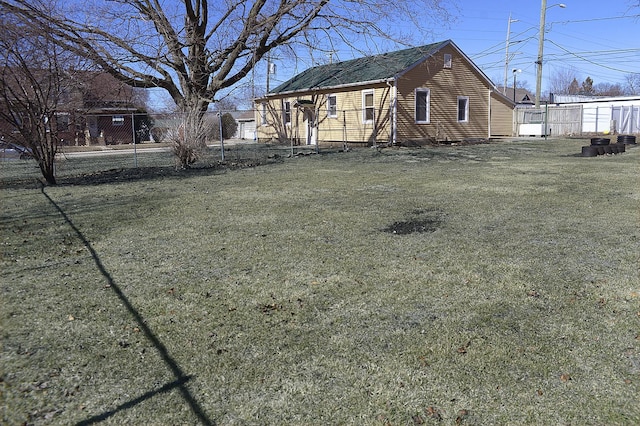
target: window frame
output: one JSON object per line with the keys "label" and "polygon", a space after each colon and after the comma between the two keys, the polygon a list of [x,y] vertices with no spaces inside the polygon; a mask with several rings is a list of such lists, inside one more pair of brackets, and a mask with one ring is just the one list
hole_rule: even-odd
{"label": "window frame", "polygon": [[[326,103],[327,101],[327,117],[332,118],[337,118],[338,114],[337,113],[337,95],[335,94],[329,94],[328,93]],[[332,101],[333,99],[333,103],[332,105]]]}
{"label": "window frame", "polygon": [[451,69],[452,67],[452,54],[448,53],[445,53],[443,56],[443,68],[447,69]]}
{"label": "window frame", "polygon": [[115,114],[117,115],[112,115],[112,126],[124,126],[125,122],[125,116],[121,114]]}
{"label": "window frame", "polygon": [[283,100],[283,122],[285,126],[290,126],[292,117],[291,112],[291,102],[287,100]]}
{"label": "window frame", "polygon": [[267,104],[266,102],[262,102],[261,104],[260,115],[260,125],[262,126],[266,126],[267,124]]}
{"label": "window frame", "polygon": [[[414,114],[415,124],[430,124],[430,89],[421,87],[415,89]],[[418,100],[419,94],[424,94],[422,93],[426,93],[424,109],[425,111],[425,116],[423,121],[418,115],[418,106],[419,108]]]}
{"label": "window frame", "polygon": [[[457,122],[460,123],[468,123],[469,121],[469,97],[467,96],[458,96],[457,99]],[[460,115],[461,111],[460,104],[461,100],[465,102],[464,107],[464,116],[462,120]]]}
{"label": "window frame", "polygon": [[[367,89],[362,91],[362,120],[363,124],[369,124],[374,122],[375,118],[375,89]],[[366,100],[369,95],[371,96],[371,106],[367,106]],[[371,118],[368,118],[367,111],[371,110]]]}

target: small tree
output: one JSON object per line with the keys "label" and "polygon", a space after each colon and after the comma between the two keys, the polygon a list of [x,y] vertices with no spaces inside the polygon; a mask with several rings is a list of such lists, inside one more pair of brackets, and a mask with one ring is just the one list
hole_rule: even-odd
{"label": "small tree", "polygon": [[582,93],[585,94],[592,94],[594,93],[593,84],[593,80],[588,76],[584,81],[582,84]]}
{"label": "small tree", "polygon": [[580,91],[580,87],[578,82],[576,78],[574,78],[571,82],[567,90],[568,94],[573,95],[578,94]]}
{"label": "small tree", "polygon": [[73,80],[67,71],[61,66],[69,57],[50,40],[48,32],[37,30],[31,27],[12,20],[10,16],[2,15],[0,24],[2,33],[0,40],[0,124],[4,130],[3,136],[29,149],[37,162],[46,183],[56,185],[55,166],[55,158],[60,142],[57,131],[57,107],[68,91],[68,83]]}

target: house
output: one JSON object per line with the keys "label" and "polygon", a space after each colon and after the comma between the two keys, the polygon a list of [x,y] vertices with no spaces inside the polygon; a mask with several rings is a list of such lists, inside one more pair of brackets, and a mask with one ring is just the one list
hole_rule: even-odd
{"label": "house", "polygon": [[314,67],[299,74],[275,88],[262,98],[256,99],[257,137],[259,141],[290,140],[294,143],[308,145],[323,143],[356,143],[372,146],[379,143],[410,144],[437,141],[454,141],[512,135],[513,112],[514,104],[510,98],[497,91],[493,83],[451,40],[428,45]]}
{"label": "house", "polygon": [[135,89],[122,83],[107,73],[91,71],[74,71],[74,76],[76,83],[69,86],[68,92],[60,104],[60,111],[56,115],[56,122],[58,134],[64,145],[105,145],[128,144],[150,140],[148,118],[142,107],[138,106],[144,103],[138,98]]}
{"label": "house", "polygon": [[[149,119],[143,107],[145,101],[141,97],[141,93],[104,72],[69,69],[57,77],[55,94],[47,92],[49,97],[55,100],[55,116],[46,120],[47,129],[55,129],[62,145],[94,145],[127,144],[149,140]],[[23,120],[27,113],[21,109],[28,108],[27,95],[24,102],[11,102],[11,95],[22,92],[13,86],[19,87],[21,83],[20,78],[4,80],[9,89],[3,94],[7,96],[1,106],[6,109],[8,104],[12,104],[11,113]],[[0,123],[0,138],[21,140],[14,123],[3,119]],[[32,70],[32,75],[42,80],[44,89],[48,87],[50,75],[49,70]],[[4,68],[3,75],[12,72],[12,69]]]}
{"label": "house", "polygon": [[535,103],[534,101],[535,97],[529,90],[522,88],[517,88],[509,87],[505,88],[502,86],[498,86],[497,89],[499,92],[504,93],[507,97],[511,98],[517,107],[533,107]]}
{"label": "house", "polygon": [[238,111],[231,111],[230,113],[238,125],[235,134],[230,138],[235,139],[253,140],[256,138],[256,134],[255,117],[253,111],[248,110],[242,110]]}

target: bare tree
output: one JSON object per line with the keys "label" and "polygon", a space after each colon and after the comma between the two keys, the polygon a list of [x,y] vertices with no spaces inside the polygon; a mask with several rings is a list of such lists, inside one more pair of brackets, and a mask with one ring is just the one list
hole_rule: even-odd
{"label": "bare tree", "polygon": [[[549,82],[549,92],[556,94],[569,94],[574,89],[572,85],[575,79],[577,85],[578,74],[576,70],[572,68],[562,68],[557,70],[550,75]],[[576,94],[579,89],[575,90]]]}
{"label": "bare tree", "polygon": [[625,79],[624,92],[628,95],[640,95],[640,73],[633,73],[625,75]]}
{"label": "bare tree", "polygon": [[260,0],[249,2],[241,0],[212,1],[204,0],[183,0],[179,2],[164,2],[157,0],[87,0],[80,9],[74,1],[60,3],[60,7],[51,13],[33,5],[32,0],[0,0],[0,7],[19,15],[33,26],[48,27],[58,43],[69,51],[90,59],[112,75],[134,87],[161,88],[167,91],[180,110],[186,115],[178,143],[184,145],[179,151],[185,161],[181,161],[182,167],[187,167],[197,148],[205,142],[200,129],[202,118],[210,103],[215,102],[220,92],[237,84],[270,52],[285,45],[294,53],[299,45],[332,51],[337,45],[361,48],[382,39],[406,40],[407,35],[400,32],[404,28],[420,31],[430,28],[429,22],[449,20],[447,0],[425,0],[416,3],[409,0]]}
{"label": "bare tree", "polygon": [[15,21],[10,16],[0,12],[0,26],[2,33],[0,41],[0,125],[3,130],[3,137],[8,139],[29,149],[37,162],[43,176],[47,183],[56,185],[55,166],[55,158],[60,142],[57,130],[57,118],[58,105],[69,93],[68,83],[74,81],[62,65],[69,65],[69,56],[53,43],[48,32],[40,28],[34,28]]}
{"label": "bare tree", "polygon": [[621,84],[617,83],[611,84],[613,83],[606,83],[598,83],[593,86],[593,89],[596,94],[600,96],[620,96],[624,95],[624,90]]}

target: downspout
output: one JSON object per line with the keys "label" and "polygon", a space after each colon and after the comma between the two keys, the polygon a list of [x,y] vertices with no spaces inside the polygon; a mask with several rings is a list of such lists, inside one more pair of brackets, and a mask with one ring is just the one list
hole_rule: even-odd
{"label": "downspout", "polygon": [[394,77],[392,86],[387,79],[386,83],[392,93],[391,94],[391,145],[395,147],[397,140],[397,131],[396,127],[397,119],[397,77]]}
{"label": "downspout", "polygon": [[489,89],[488,92],[488,130],[487,139],[491,139],[491,114],[492,102],[491,104],[492,98],[492,89]]}

